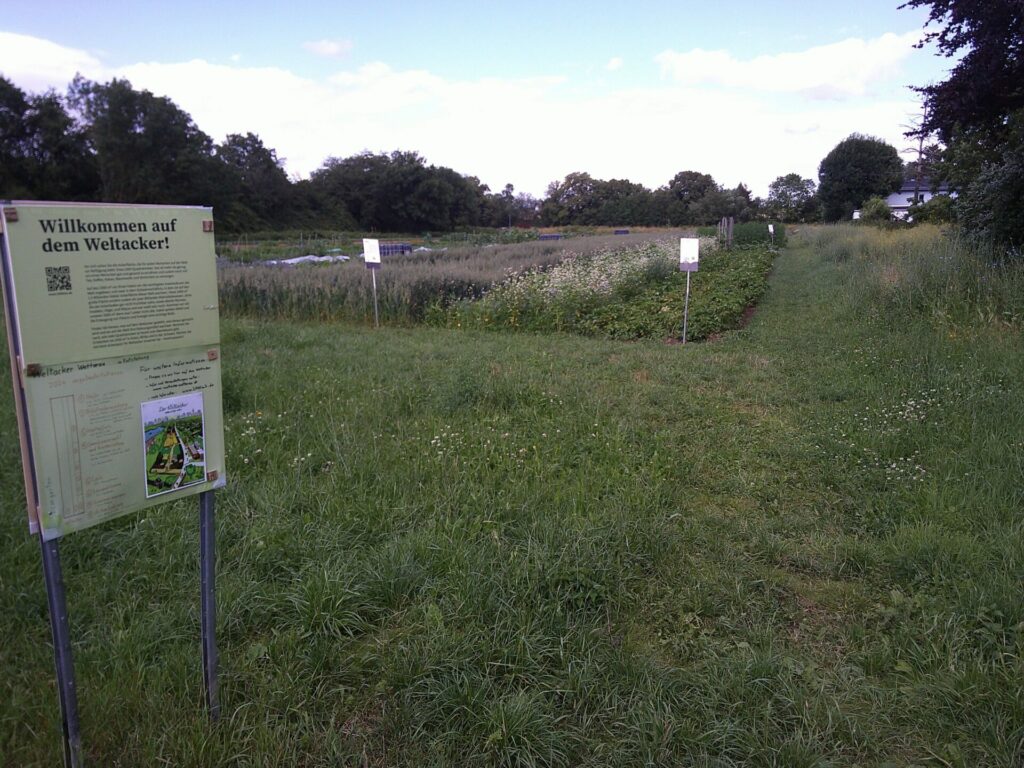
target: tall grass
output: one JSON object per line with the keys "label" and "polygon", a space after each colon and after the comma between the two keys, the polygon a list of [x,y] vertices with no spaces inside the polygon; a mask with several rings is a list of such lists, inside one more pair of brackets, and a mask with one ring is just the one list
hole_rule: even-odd
{"label": "tall grass", "polygon": [[[504,281],[512,274],[546,269],[565,260],[570,255],[585,256],[601,251],[624,248],[651,240],[650,234],[633,234],[621,236],[596,236],[575,238],[568,242],[553,241],[462,247],[385,257],[383,266],[376,276],[381,317],[384,322],[415,322],[421,320],[429,307],[444,307],[457,300],[479,298],[493,285]],[[252,264],[222,263],[219,272],[221,310],[230,316],[287,319],[371,321],[373,317],[373,298],[371,277],[361,262],[354,260],[343,264],[282,266]]]}
{"label": "tall grass", "polygon": [[953,326],[982,325],[1020,329],[1024,324],[1024,261],[1008,257],[1005,253],[969,240],[950,230],[928,225],[907,229],[888,230],[854,225],[811,228],[803,234],[809,244],[829,260],[845,265],[851,299],[861,304],[878,306],[891,319],[925,316],[940,324]]}

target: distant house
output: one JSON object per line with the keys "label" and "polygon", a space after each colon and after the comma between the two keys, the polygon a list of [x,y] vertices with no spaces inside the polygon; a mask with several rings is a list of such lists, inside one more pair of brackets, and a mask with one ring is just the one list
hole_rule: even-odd
{"label": "distant house", "polygon": [[[914,189],[918,188],[918,181],[914,179],[907,179],[900,187],[886,198],[886,203],[895,218],[906,220],[910,213],[910,207],[913,203]],[[921,182],[921,187],[918,191],[919,202],[926,203],[937,195],[945,195],[955,199],[957,190],[951,189],[945,181],[940,181],[938,185],[933,192],[931,179],[923,178]],[[860,218],[860,210],[852,212],[855,221]]]}
{"label": "distant house", "polygon": [[957,196],[955,191],[951,189],[946,182],[940,182],[933,192],[931,180],[923,178],[918,182],[913,179],[905,180],[899,190],[888,195],[886,201],[894,217],[903,220],[908,218],[910,208],[913,203],[916,189],[918,194],[919,202],[924,203],[936,195],[947,195],[953,198]]}

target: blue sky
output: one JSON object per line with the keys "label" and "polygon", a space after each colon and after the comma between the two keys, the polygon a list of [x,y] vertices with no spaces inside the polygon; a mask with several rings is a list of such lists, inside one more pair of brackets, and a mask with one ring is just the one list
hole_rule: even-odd
{"label": "blue sky", "polygon": [[706,171],[728,187],[744,182],[762,196],[773,178],[792,171],[814,179],[823,154],[852,131],[880,136],[903,149],[902,125],[912,118],[917,101],[906,85],[944,79],[951,62],[912,46],[921,36],[926,14],[887,2],[569,2],[295,3],[236,2],[204,3],[187,0],[170,4],[50,2],[10,4],[0,19],[0,72],[26,90],[63,89],[77,70],[95,81],[125,76],[136,86],[173,98],[216,141],[231,132],[253,131],[279,152],[292,176],[306,177],[327,157],[364,151],[416,150],[430,162],[475,175],[496,190],[508,183],[540,197],[549,183],[577,170],[659,186],[681,170]]}

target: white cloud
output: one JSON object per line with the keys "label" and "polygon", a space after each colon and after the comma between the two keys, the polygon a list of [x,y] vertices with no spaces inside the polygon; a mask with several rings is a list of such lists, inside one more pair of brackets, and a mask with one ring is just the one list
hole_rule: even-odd
{"label": "white cloud", "polygon": [[871,40],[852,38],[837,43],[809,48],[802,51],[760,56],[745,60],[738,59],[725,50],[707,51],[698,48],[687,52],[664,51],[656,57],[664,75],[683,85],[706,85],[765,92],[801,94],[812,99],[846,98],[865,95],[874,84],[889,81],[899,73],[901,65],[913,52],[913,47],[921,38],[920,31],[901,34],[888,33]]}
{"label": "white cloud", "polygon": [[[19,55],[7,57],[3,74],[29,92],[54,87],[62,91],[77,71],[102,83],[116,76],[171,99],[191,115],[199,127],[219,142],[229,133],[255,132],[285,160],[289,173],[306,176],[330,156],[346,156],[362,151],[414,150],[431,162],[476,176],[496,190],[511,182],[519,190],[542,196],[548,183],[576,170],[601,178],[625,178],[656,188],[680,171],[688,169],[711,173],[718,182],[731,187],[743,182],[763,196],[773,178],[792,171],[815,179],[818,162],[839,141],[855,131],[881,137],[901,148],[901,126],[915,108],[910,92],[887,99],[851,97],[844,101],[811,101],[776,90],[762,94],[756,87],[707,88],[707,76],[694,82],[653,79],[649,86],[600,91],[586,99],[578,95],[577,83],[558,76],[512,79],[449,79],[424,70],[400,70],[378,61],[318,79],[300,76],[283,68],[211,63],[200,59],[174,63],[139,63],[114,69],[88,53],[36,38],[0,33],[0,46]],[[821,80],[804,75],[804,92]],[[735,61],[725,53],[717,62]]]}
{"label": "white cloud", "polygon": [[36,92],[54,88],[62,92],[77,72],[87,75],[103,70],[101,62],[93,55],[83,50],[62,46],[46,39],[0,31],[0,49],[4,54],[4,63],[0,73],[16,82],[24,90]]}
{"label": "white cloud", "polygon": [[342,39],[331,40],[327,39],[322,39],[315,41],[308,41],[303,43],[302,47],[306,50],[319,56],[330,58],[342,58],[348,55],[353,48],[353,44],[350,40]]}
{"label": "white cloud", "polygon": [[608,71],[612,71],[612,72],[620,70],[623,66],[624,62],[621,57],[613,57],[606,63],[605,68]]}

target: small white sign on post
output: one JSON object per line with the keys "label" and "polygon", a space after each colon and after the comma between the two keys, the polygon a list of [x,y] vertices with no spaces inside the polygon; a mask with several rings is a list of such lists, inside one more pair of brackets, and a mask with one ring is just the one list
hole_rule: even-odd
{"label": "small white sign on post", "polygon": [[690,291],[690,273],[698,271],[699,253],[699,238],[680,238],[680,261],[679,270],[687,272],[687,280],[681,341],[685,345],[687,336],[688,310]]}
{"label": "small white sign on post", "polygon": [[376,271],[380,269],[381,265],[381,260],[379,240],[375,239],[363,239],[364,260],[367,268],[371,270],[374,308],[374,314],[375,328],[379,328],[379,316],[377,292],[376,277]]}
{"label": "small white sign on post", "polygon": [[363,239],[364,259],[367,269],[379,269],[381,264],[381,260],[379,240],[375,239]]}
{"label": "small white sign on post", "polygon": [[680,263],[679,267],[680,271],[692,272],[698,271],[699,253],[699,238],[680,238]]}

